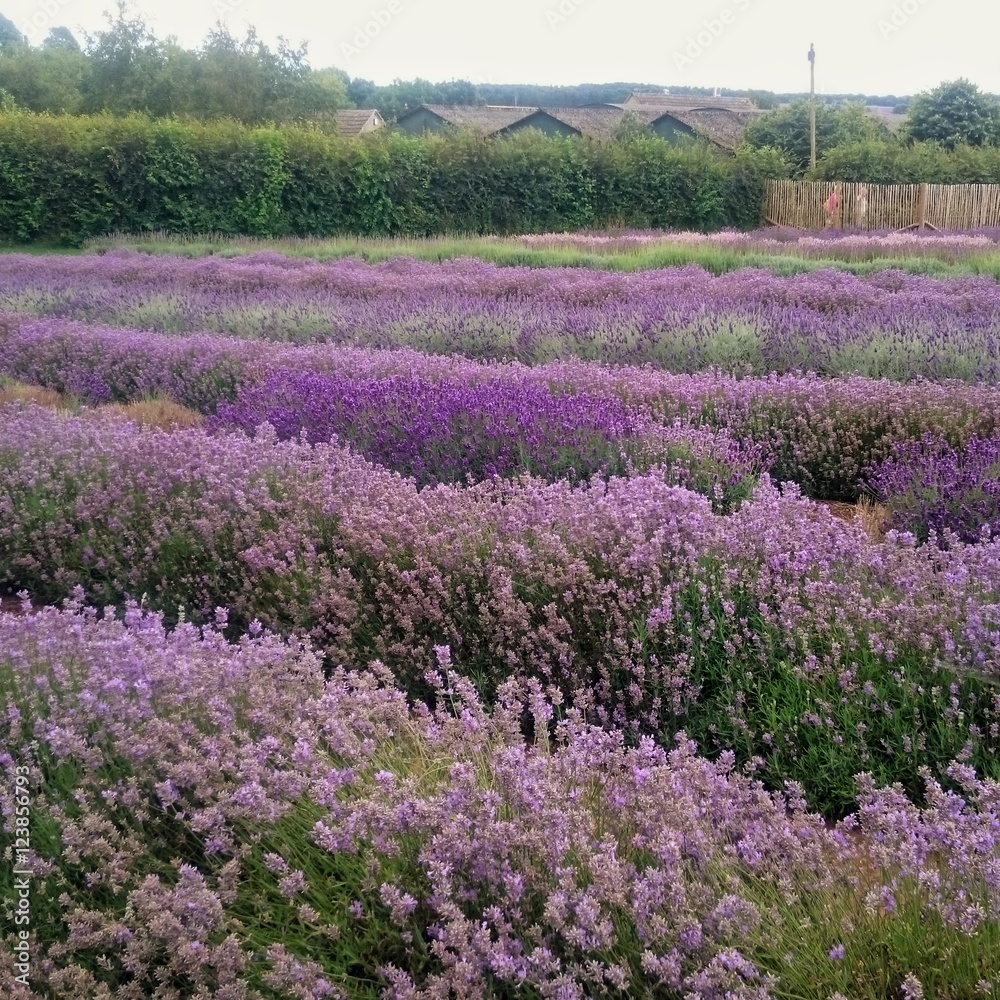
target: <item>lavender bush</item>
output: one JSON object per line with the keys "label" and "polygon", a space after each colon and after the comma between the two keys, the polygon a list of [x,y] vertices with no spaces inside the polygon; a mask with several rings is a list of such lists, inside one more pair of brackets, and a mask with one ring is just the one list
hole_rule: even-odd
{"label": "lavender bush", "polygon": [[303,436],[312,443],[335,440],[347,444],[372,461],[412,478],[421,486],[507,476],[526,471],[551,479],[584,480],[597,473],[608,475],[625,471],[628,445],[636,436],[641,421],[615,397],[554,394],[536,380],[508,378],[473,385],[401,375],[370,379],[279,370],[241,393],[234,404],[221,404],[215,427],[237,427],[249,432],[267,421],[282,440]]}
{"label": "lavender bush", "polygon": [[94,257],[7,256],[0,279],[0,310],[166,332],[224,332],[255,339],[381,347],[409,346],[429,353],[457,353],[482,359],[517,359],[532,365],[556,359],[580,358],[618,364],[649,364],[679,373],[715,366],[737,374],[814,370],[826,375],[855,373],[898,380],[954,378],[996,384],[1000,378],[997,318],[1000,313],[1000,286],[988,277],[937,279],[887,270],[864,278],[829,269],[782,278],[766,270],[746,268],[716,277],[695,266],[623,274],[570,268],[499,267],[471,259],[434,263],[397,258],[375,266],[353,259],[322,263],[265,253],[232,260],[165,258],[119,251]]}
{"label": "lavender bush", "polygon": [[1000,231],[995,228],[924,232],[825,230],[817,232],[777,226],[749,232],[723,230],[711,233],[628,230],[612,233],[590,232],[527,234],[501,238],[498,242],[541,248],[573,249],[582,252],[612,255],[641,253],[659,247],[684,247],[694,251],[713,248],[753,255],[771,254],[792,255],[806,259],[837,260],[853,262],[887,259],[928,259],[959,262],[994,254],[1000,249]]}
{"label": "lavender bush", "polygon": [[293,256],[327,260],[353,256],[376,262],[403,255],[433,261],[469,256],[504,265],[575,266],[631,271],[696,262],[717,274],[750,264],[786,273],[807,270],[817,262],[858,269],[867,265],[960,274],[992,271],[996,266],[1000,230],[993,228],[919,232],[828,230],[816,232],[783,227],[770,227],[753,232],[725,230],[707,234],[658,230],[583,231],[512,236],[401,238],[368,238],[364,237],[263,239],[214,235],[186,237],[168,233],[122,234],[87,241],[90,250],[129,249],[158,254],[238,256],[270,250]]}
{"label": "lavender bush", "polygon": [[[641,996],[757,1000],[850,991],[863,1000],[880,1000],[908,983],[970,995],[1000,986],[996,815],[1000,788],[960,765],[950,768],[963,793],[947,792],[929,778],[925,810],[862,775],[857,815],[833,831],[804,809],[798,789],[771,795],[727,758],[710,764],[683,737],[666,750],[647,740],[629,749],[618,734],[593,728],[572,710],[562,715],[537,685],[506,684],[491,714],[453,670],[446,646],[424,664],[439,707],[413,709],[377,663],[360,673],[341,670],[324,683],[315,655],[257,629],[228,644],[222,610],[204,630],[184,623],[168,633],[158,618],[131,606],[120,620],[83,607],[77,599],[63,612],[0,616],[0,685],[9,709],[0,717],[3,770],[26,767],[33,800],[31,984],[10,994],[20,1000],[196,995],[217,1000],[261,1000],[265,997],[362,998]],[[13,830],[13,784],[4,782],[0,800],[5,831]],[[0,976],[13,983],[12,948],[0,949]],[[0,891],[12,893],[11,865],[3,865]],[[524,714],[534,719],[534,740],[521,733]]]}
{"label": "lavender bush", "polygon": [[414,479],[420,486],[510,477],[527,472],[548,480],[582,481],[594,476],[656,469],[672,484],[683,485],[708,495],[720,510],[729,510],[746,495],[767,462],[761,448],[739,444],[723,432],[652,422],[614,395],[554,392],[533,374],[486,370],[478,373],[491,380],[466,383],[404,375],[365,378],[278,369],[242,391],[234,404],[220,403],[214,428],[238,428],[251,433],[263,422],[271,425],[281,440],[304,437],[311,442],[339,441],[372,461]]}
{"label": "lavender bush", "polygon": [[889,507],[896,528],[912,532],[921,543],[933,538],[942,545],[955,537],[967,543],[1000,536],[1000,437],[984,438],[974,437],[960,448],[955,448],[945,439],[928,434],[917,441],[900,442],[894,449],[892,456],[869,472],[868,485],[878,498]]}
{"label": "lavender bush", "polygon": [[220,402],[234,402],[240,392],[249,392],[276,369],[369,382],[398,377],[473,387],[507,381],[526,386],[529,393],[578,394],[607,400],[609,408],[641,409],[656,423],[723,430],[751,456],[751,463],[766,462],[775,481],[795,480],[808,494],[829,499],[855,499],[865,469],[889,456],[895,443],[934,432],[958,446],[974,436],[990,436],[1000,431],[1000,391],[993,387],[947,383],[904,384],[858,377],[828,379],[810,374],[741,379],[720,373],[674,374],[649,368],[617,367],[582,361],[552,362],[532,368],[517,364],[480,363],[463,358],[426,355],[410,349],[378,350],[320,345],[302,348],[208,335],[181,337],[95,327],[59,320],[32,321],[10,318],[0,326],[0,373],[75,395],[88,402],[125,402],[161,394],[202,412],[213,413]]}
{"label": "lavender bush", "polygon": [[120,604],[130,595],[177,618],[178,606],[197,621],[210,620],[216,606],[230,607],[235,626],[253,621],[313,640],[332,666],[381,658],[416,698],[428,695],[422,674],[411,672],[438,645],[450,645],[456,666],[491,702],[506,678],[533,679],[554,689],[598,722],[636,734],[687,731],[710,753],[734,750],[743,762],[759,756],[767,781],[802,780],[812,801],[834,816],[850,803],[852,774],[865,770],[918,794],[920,766],[937,766],[963,752],[990,774],[997,770],[998,703],[971,674],[995,676],[999,669],[1000,541],[941,552],[892,537],[879,544],[786,489],[783,494],[766,483],[734,515],[718,517],[705,497],[668,484],[659,472],[574,486],[527,478],[424,490],[335,446],[276,441],[273,430],[253,438],[145,430],[99,415],[77,418],[9,405],[0,424],[0,587],[25,587],[42,600],[58,600],[79,584],[93,602]]}

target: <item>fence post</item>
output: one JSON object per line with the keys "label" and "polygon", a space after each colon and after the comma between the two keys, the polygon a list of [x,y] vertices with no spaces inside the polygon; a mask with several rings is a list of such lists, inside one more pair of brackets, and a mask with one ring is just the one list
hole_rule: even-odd
{"label": "fence post", "polygon": [[927,182],[921,182],[918,189],[917,211],[916,228],[921,232],[925,227],[927,214],[928,192],[929,186]]}

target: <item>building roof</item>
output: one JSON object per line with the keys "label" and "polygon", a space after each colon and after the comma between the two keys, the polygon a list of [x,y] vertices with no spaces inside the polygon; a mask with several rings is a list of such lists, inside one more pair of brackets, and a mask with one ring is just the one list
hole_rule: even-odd
{"label": "building roof", "polygon": [[349,110],[338,111],[336,116],[338,136],[356,136],[380,127],[385,123],[377,109],[353,109]]}
{"label": "building roof", "polygon": [[679,120],[724,149],[735,150],[743,141],[745,132],[749,124],[758,116],[759,112],[733,112],[728,109],[697,109],[676,114]]}
{"label": "building roof", "polygon": [[634,91],[621,106],[625,108],[643,107],[648,108],[658,108],[665,111],[726,110],[738,113],[749,113],[757,110],[749,98],[738,98],[706,97],[694,95],[676,95],[655,91]]}
{"label": "building roof", "polygon": [[[513,126],[530,126],[532,117],[543,115],[560,122],[581,135],[600,141],[612,139],[628,113],[650,126],[663,117],[671,117],[722,148],[733,151],[742,141],[746,127],[760,112],[747,102],[749,110],[736,111],[720,107],[687,107],[682,109],[657,105],[626,104],[561,107],[530,107],[451,105],[421,105],[400,116],[400,122],[424,109],[452,126],[471,129],[481,136],[489,136],[508,130]],[[692,100],[685,98],[686,105],[690,105]]]}
{"label": "building roof", "polygon": [[611,140],[625,117],[625,112],[619,107],[611,105],[587,107],[542,107],[514,124],[531,125],[530,119],[539,114],[544,114],[570,127],[583,136],[603,141]]}
{"label": "building roof", "polygon": [[469,128],[481,135],[491,135],[539,110],[534,107],[515,107],[460,105],[438,105],[424,104],[401,115],[400,121],[422,109],[426,109],[447,123],[462,128]]}

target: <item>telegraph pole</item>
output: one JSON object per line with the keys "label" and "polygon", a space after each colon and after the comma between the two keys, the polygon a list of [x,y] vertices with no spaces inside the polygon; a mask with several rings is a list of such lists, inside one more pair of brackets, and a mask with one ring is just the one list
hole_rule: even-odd
{"label": "telegraph pole", "polygon": [[808,58],[810,65],[810,164],[811,170],[814,174],[816,167],[816,120],[815,97],[815,52],[813,43],[811,43]]}

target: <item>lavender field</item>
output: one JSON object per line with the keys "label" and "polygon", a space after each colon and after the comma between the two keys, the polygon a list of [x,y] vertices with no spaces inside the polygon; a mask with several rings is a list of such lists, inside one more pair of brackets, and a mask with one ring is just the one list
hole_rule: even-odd
{"label": "lavender field", "polygon": [[[992,277],[739,270],[716,276],[696,266],[630,272],[500,266],[476,260],[313,261],[263,253],[223,260],[114,252],[76,257],[0,256],[0,761],[0,809],[12,844],[0,873],[5,906],[0,977],[21,998],[629,998],[979,998],[1000,993],[1000,293]],[[30,870],[27,910],[17,906],[20,869]]]}
{"label": "lavender field", "polygon": [[482,360],[517,360],[530,365],[556,360],[583,359],[611,364],[648,365],[676,372],[697,372],[709,367],[741,375],[814,371],[827,376],[853,374],[904,381],[921,378],[995,384],[1000,380],[998,332],[1000,285],[992,277],[937,278],[883,269],[863,278],[829,268],[782,278],[762,268],[744,268],[717,276],[695,265],[626,274],[582,268],[503,267],[468,258],[434,263],[399,256],[375,265],[353,258],[324,263],[264,252],[234,259],[158,257],[118,250],[101,256],[49,257],[6,255],[0,281],[0,311],[169,333],[212,332],[297,344],[326,343],[377,348],[411,347],[427,353],[461,355]]}
{"label": "lavender field", "polygon": [[354,256],[374,263],[403,255],[434,262],[468,256],[503,265],[548,266],[575,266],[625,271],[637,271],[695,263],[716,274],[751,265],[790,275],[829,265],[861,274],[888,267],[937,275],[997,274],[1000,267],[1000,230],[985,228],[969,231],[803,231],[779,227],[770,227],[754,232],[727,230],[712,233],[635,230],[548,233],[501,236],[406,238],[348,237],[265,240],[249,237],[187,237],[164,233],[114,235],[88,241],[90,249],[100,251],[128,249],[161,255],[237,257],[275,249],[286,255],[325,261]]}

